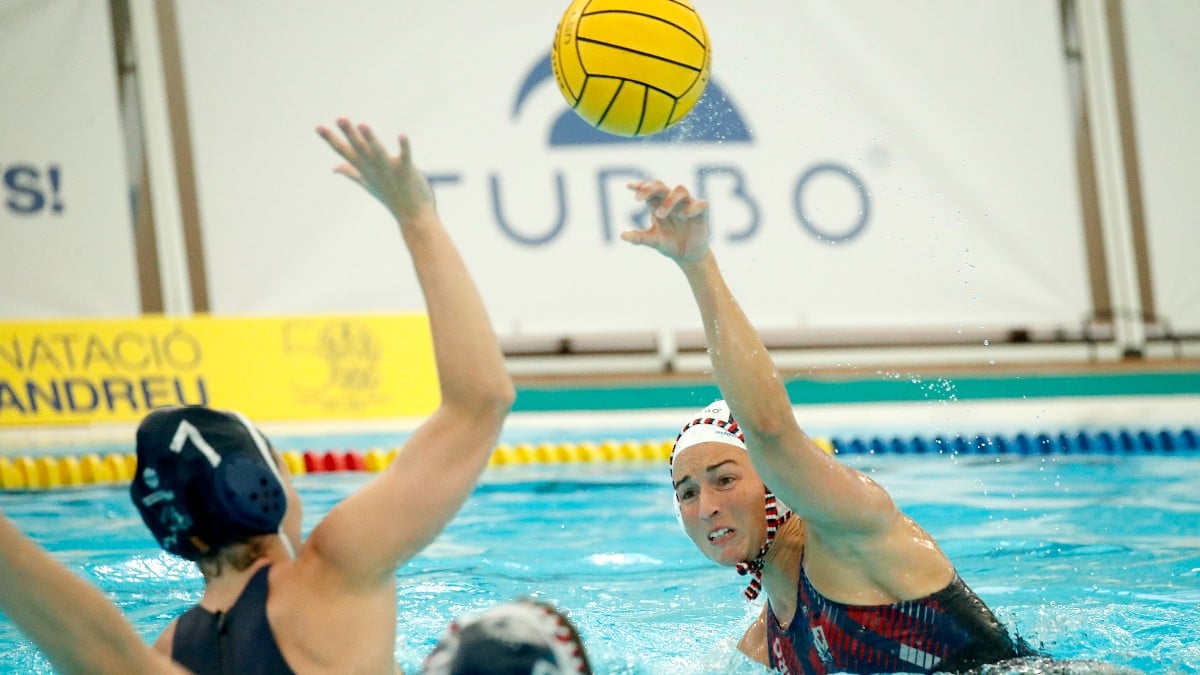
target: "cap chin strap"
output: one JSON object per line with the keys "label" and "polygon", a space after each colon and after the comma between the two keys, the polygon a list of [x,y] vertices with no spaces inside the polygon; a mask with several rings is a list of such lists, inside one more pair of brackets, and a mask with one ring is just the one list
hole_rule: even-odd
{"label": "cap chin strap", "polygon": [[274,475],[283,491],[285,502],[285,517],[280,523],[277,533],[290,561],[296,559],[295,547],[285,532],[283,523],[286,519],[287,495],[284,480],[273,456],[269,444],[256,427],[240,412],[231,411],[245,427],[253,439],[257,448],[262,456],[264,461]]}
{"label": "cap chin strap", "polygon": [[773,543],[779,528],[791,517],[792,513],[787,507],[778,501],[772,492],[764,486],[767,528],[765,541],[754,559],[741,562],[737,564],[736,569],[740,575],[751,575],[751,580],[743,593],[748,600],[755,600],[759,595],[762,588],[762,571],[765,566],[765,558]]}
{"label": "cap chin strap", "polygon": [[295,548],[287,535],[281,526],[278,532],[279,539],[288,556],[289,560],[294,561],[296,558]]}

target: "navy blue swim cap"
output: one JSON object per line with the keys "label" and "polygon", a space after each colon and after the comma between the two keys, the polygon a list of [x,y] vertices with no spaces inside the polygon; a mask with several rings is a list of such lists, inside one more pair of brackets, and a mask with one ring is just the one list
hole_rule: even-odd
{"label": "navy blue swim cap", "polygon": [[287,507],[286,494],[267,438],[240,414],[196,406],[160,408],[147,415],[139,425],[136,437],[137,468],[130,486],[131,498],[154,537],[166,551],[195,561],[228,545],[257,535],[277,533]]}

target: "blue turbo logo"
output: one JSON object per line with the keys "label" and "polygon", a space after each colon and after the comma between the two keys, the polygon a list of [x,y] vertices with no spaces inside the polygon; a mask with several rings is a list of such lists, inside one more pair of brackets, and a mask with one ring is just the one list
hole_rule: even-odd
{"label": "blue turbo logo", "polygon": [[[691,167],[691,176],[660,176],[665,180],[689,184],[696,195],[721,206],[723,216],[714,237],[733,243],[749,243],[767,227],[788,227],[826,244],[850,243],[866,230],[871,212],[871,195],[857,172],[843,162],[826,160],[799,167],[790,164],[790,156],[763,148],[728,93],[713,77],[694,109],[678,124],[658,134],[636,138],[616,136],[595,129],[580,118],[555,91],[556,106],[546,139],[548,169],[544,180],[489,168],[480,181],[455,171],[427,176],[437,190],[460,186],[485,191],[477,197],[489,202],[493,224],[506,239],[520,247],[539,248],[552,246],[573,229],[598,227],[597,235],[606,245],[617,241],[620,230],[645,226],[646,209],[630,207],[626,183],[661,177],[637,163],[651,147],[679,149],[699,158]],[[547,87],[555,89],[550,56],[548,52],[522,77],[508,115],[511,122],[534,117],[532,100]],[[794,170],[787,192],[760,193],[763,173],[785,175]],[[604,149],[629,148],[620,165],[604,159]],[[517,206],[523,197],[530,204],[529,195],[542,195],[533,208]],[[542,160],[532,154],[525,160],[532,164]]]}

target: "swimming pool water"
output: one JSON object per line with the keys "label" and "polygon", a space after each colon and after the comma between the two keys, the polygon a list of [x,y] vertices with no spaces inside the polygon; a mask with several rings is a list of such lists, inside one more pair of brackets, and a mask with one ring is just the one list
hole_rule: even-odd
{"label": "swimming pool water", "polygon": [[[887,487],[900,506],[935,535],[966,580],[1011,628],[1059,658],[1096,660],[1149,673],[1200,673],[1200,458],[1159,456],[1082,457],[848,456],[843,460],[868,472]],[[665,466],[614,463],[490,468],[465,507],[440,538],[399,571],[397,660],[412,673],[451,618],[515,596],[528,595],[551,601],[566,609],[586,640],[597,673],[764,673],[737,653],[735,642],[759,608],[741,599],[742,577],[703,558],[684,537],[672,514]],[[202,581],[192,565],[158,552],[121,487],[90,487],[45,493],[0,493],[0,505],[23,529],[111,596],[148,640],[200,595]],[[336,501],[371,478],[366,473],[299,476],[307,532]],[[50,672],[43,658],[5,621],[0,618],[0,672]]]}

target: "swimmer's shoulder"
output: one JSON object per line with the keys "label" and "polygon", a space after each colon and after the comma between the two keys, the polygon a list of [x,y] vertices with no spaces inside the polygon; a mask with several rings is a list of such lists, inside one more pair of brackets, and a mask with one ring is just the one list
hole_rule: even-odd
{"label": "swimmer's shoulder", "polygon": [[174,637],[178,621],[178,616],[170,622],[159,635],[152,646],[155,651],[168,657],[171,657]]}

